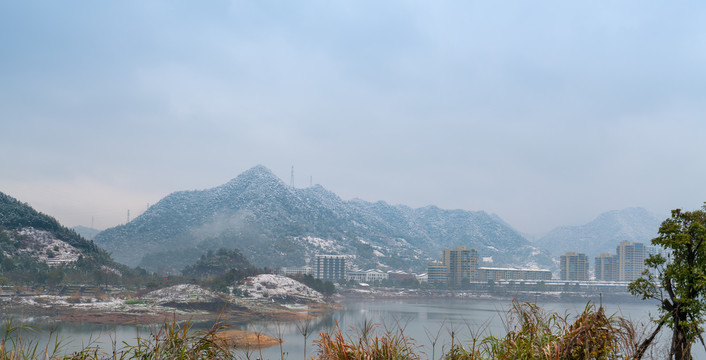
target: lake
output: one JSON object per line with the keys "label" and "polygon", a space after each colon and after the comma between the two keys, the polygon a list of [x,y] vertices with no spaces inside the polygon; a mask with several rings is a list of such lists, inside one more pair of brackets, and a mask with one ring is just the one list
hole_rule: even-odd
{"label": "lake", "polygon": [[[350,329],[359,329],[365,319],[377,325],[378,330],[404,328],[405,335],[413,338],[427,358],[439,358],[444,350],[448,350],[453,332],[456,343],[471,340],[471,331],[478,337],[482,334],[502,335],[506,333],[503,321],[505,312],[511,305],[511,300],[469,299],[404,299],[400,300],[364,300],[343,302],[345,309],[325,317],[311,321],[307,350],[310,357],[315,355],[314,341],[318,338],[318,334],[339,325],[344,332],[351,334]],[[133,343],[138,332],[144,336],[154,327],[146,326],[114,326],[90,324],[58,323],[50,320],[25,318],[26,322],[44,330],[39,340],[42,345],[47,339],[47,329],[52,328],[66,341],[65,353],[92,342],[109,352],[112,342],[119,344],[123,341]],[[304,359],[304,340],[294,323],[255,322],[243,324],[235,323],[231,325],[245,330],[258,331],[274,337],[279,333],[284,340],[283,349],[285,359]],[[607,314],[615,313],[634,321],[639,329],[649,325],[649,315],[655,313],[656,307],[653,303],[635,302],[612,303],[603,301]],[[568,311],[573,318],[585,308],[586,302],[540,302],[543,308],[561,313]],[[279,346],[262,349],[264,359],[281,359]],[[706,358],[704,350],[700,344],[694,346],[694,358]],[[660,346],[668,344],[671,334],[668,330],[661,335]],[[249,354],[253,359],[259,356],[259,350],[254,350]],[[245,350],[239,350],[238,354],[245,359]],[[436,337],[436,346],[431,345]]]}
{"label": "lake", "polygon": [[[444,351],[449,349],[452,331],[456,340],[464,342],[472,339],[471,332],[478,337],[482,334],[504,335],[506,332],[504,322],[506,311],[511,305],[511,300],[467,299],[454,299],[450,300],[438,299],[405,299],[397,300],[344,302],[345,309],[325,318],[319,319],[313,324],[314,341],[318,337],[318,333],[339,325],[342,330],[348,331],[352,328],[360,329],[364,318],[378,324],[381,331],[402,326],[406,335],[414,339],[427,358],[431,358],[433,352],[437,360]],[[654,313],[656,309],[655,305],[646,303],[609,303],[603,302],[607,314],[615,313],[630,319],[643,328],[648,325],[650,313]],[[303,336],[297,332],[296,325],[280,325],[285,342],[284,349],[288,359],[303,359]],[[564,313],[568,311],[574,317],[585,309],[586,302],[538,302],[542,307],[548,310]],[[276,334],[277,330],[275,324],[256,323],[243,327],[248,330],[261,331],[270,334]],[[264,359],[280,359],[280,352],[278,346],[263,350]],[[311,356],[315,354],[310,343],[308,350]],[[435,349],[431,344],[438,333]],[[668,340],[668,336],[661,336]]]}

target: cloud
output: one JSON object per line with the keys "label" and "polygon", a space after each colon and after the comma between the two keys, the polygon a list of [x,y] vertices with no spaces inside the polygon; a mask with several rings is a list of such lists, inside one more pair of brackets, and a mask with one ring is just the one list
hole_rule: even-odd
{"label": "cloud", "polygon": [[[225,1],[206,4],[159,1],[85,4],[61,3],[38,7],[25,3],[3,3],[0,7],[0,72],[0,168],[0,189],[14,190],[61,218],[78,222],[101,210],[117,224],[128,208],[139,208],[172,191],[213,187],[260,163],[287,180],[291,164],[296,166],[298,180],[310,178],[344,197],[495,212],[522,231],[545,231],[554,226],[590,220],[604,210],[644,205],[654,212],[705,198],[701,190],[706,173],[699,164],[705,149],[701,139],[705,73],[704,5],[585,2],[510,3],[456,2],[433,3],[379,2],[290,3]],[[76,196],[72,202],[56,194]]]}

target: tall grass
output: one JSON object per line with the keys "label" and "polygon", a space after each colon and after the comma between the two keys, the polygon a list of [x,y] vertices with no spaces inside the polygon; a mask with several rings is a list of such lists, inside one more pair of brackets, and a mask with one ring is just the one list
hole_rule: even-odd
{"label": "tall grass", "polygon": [[61,342],[58,338],[58,334],[50,333],[48,342],[42,346],[39,343],[36,339],[36,335],[38,331],[36,327],[28,325],[18,325],[11,317],[7,317],[5,321],[5,325],[0,344],[0,359],[5,360],[45,359],[50,358],[55,358],[56,354],[61,351]]}
{"label": "tall grass", "polygon": [[635,359],[637,345],[639,341],[637,332],[631,322],[618,316],[606,316],[603,307],[596,309],[595,305],[588,303],[581,315],[571,322],[568,314],[561,314],[546,311],[535,304],[514,302],[505,319],[506,335],[500,337],[489,335],[482,339],[474,339],[471,346],[456,345],[445,355],[445,359],[540,359],[544,360],[557,359]]}
{"label": "tall grass", "polygon": [[380,326],[365,319],[362,325],[357,329],[353,329],[351,336],[344,336],[338,324],[328,332],[321,332],[315,343],[318,355],[316,359],[327,360],[342,360],[347,359],[364,360],[381,360],[385,359],[394,360],[418,360],[422,359],[421,353],[414,340],[404,334],[404,327],[398,326],[394,329],[385,327],[384,331],[380,332]]}
{"label": "tall grass", "polygon": [[113,342],[111,349],[107,352],[91,342],[78,351],[68,355],[62,355],[64,348],[64,342],[59,339],[57,334],[50,334],[50,338],[42,348],[36,339],[37,328],[25,325],[17,325],[14,320],[7,318],[3,337],[0,341],[0,360],[58,359],[67,360],[125,360],[132,359],[179,360],[234,359],[230,347],[225,339],[218,334],[224,327],[218,322],[210,328],[205,330],[194,330],[191,320],[181,324],[175,321],[166,322],[154,330],[147,337],[137,337],[135,345],[123,343],[119,346]]}
{"label": "tall grass", "polygon": [[[631,322],[618,316],[607,316],[602,308],[588,303],[582,313],[572,321],[568,313],[562,314],[547,311],[534,304],[514,301],[504,318],[506,332],[504,336],[487,335],[480,337],[479,332],[471,331],[471,339],[464,339],[458,336],[458,330],[452,323],[447,328],[451,341],[450,347],[441,355],[444,360],[524,359],[528,360],[579,359],[636,359],[640,357],[637,352],[638,334]],[[317,359],[327,360],[390,359],[420,359],[426,356],[412,339],[404,334],[404,327],[399,327],[394,331],[379,331],[379,326],[366,320],[362,325],[345,335],[337,324],[331,331],[321,333],[315,344],[317,348]],[[436,345],[441,329],[435,333],[427,332],[427,336],[432,340],[431,358],[435,359]]]}

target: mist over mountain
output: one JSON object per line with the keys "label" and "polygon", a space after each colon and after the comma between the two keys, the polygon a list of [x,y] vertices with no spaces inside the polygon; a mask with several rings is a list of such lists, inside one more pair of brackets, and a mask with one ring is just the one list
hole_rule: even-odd
{"label": "mist over mountain", "polygon": [[656,236],[662,220],[642,208],[626,208],[628,209],[610,211],[603,213],[586,225],[558,227],[535,241],[536,246],[549,250],[554,257],[559,256],[568,251],[583,252],[591,258],[602,253],[615,253],[616,247],[621,241],[641,242],[647,244]]}
{"label": "mist over mountain", "polygon": [[346,201],[319,185],[302,189],[289,187],[264,166],[256,166],[223,185],[201,191],[181,191],[170,194],[129,223],[105,230],[95,237],[96,243],[108,250],[116,260],[125,264],[162,272],[173,272],[193,263],[206,251],[221,248],[237,248],[257,267],[302,266],[316,254],[339,254],[352,255],[352,261],[361,268],[387,268],[423,271],[430,260],[440,260],[442,248],[463,245],[476,248],[482,257],[492,257],[496,265],[551,266],[547,253],[539,250],[498,217],[481,211],[445,210],[432,206],[416,209],[399,205],[395,206],[382,202],[371,203],[358,199]]}
{"label": "mist over mountain", "polygon": [[71,229],[87,240],[93,240],[97,234],[101,232],[102,231],[94,228],[78,225],[80,226],[77,226],[71,227]]}

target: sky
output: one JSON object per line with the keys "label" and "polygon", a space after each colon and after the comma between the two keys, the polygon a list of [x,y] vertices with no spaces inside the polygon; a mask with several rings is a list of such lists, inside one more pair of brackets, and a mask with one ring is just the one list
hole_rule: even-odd
{"label": "sky", "polygon": [[0,1],[0,190],[54,217],[67,226],[83,225],[103,229],[125,223],[128,208],[133,218],[171,192],[217,187],[256,165],[265,165],[288,184],[293,166],[296,188],[318,183],[346,200],[355,198],[418,207],[429,206],[495,213],[521,232],[538,235],[559,226],[584,224],[606,211],[641,206],[664,219],[673,208],[697,209],[706,199],[706,4],[694,1],[266,1],[27,1]]}

